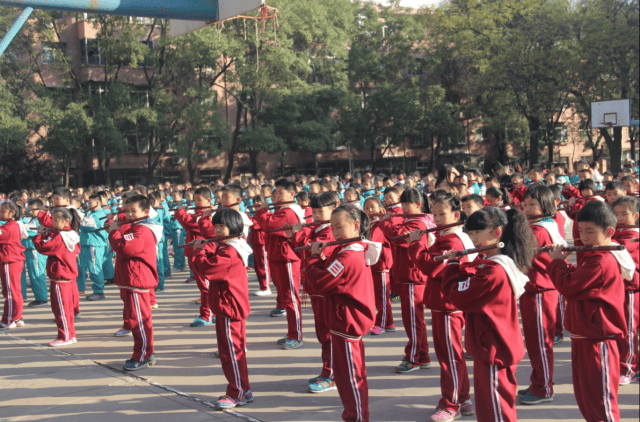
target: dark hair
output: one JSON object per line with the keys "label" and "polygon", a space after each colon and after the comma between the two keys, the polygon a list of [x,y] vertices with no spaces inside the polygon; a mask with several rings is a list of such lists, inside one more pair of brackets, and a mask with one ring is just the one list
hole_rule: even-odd
{"label": "dark hair", "polygon": [[386,188],[385,189],[383,195],[386,195],[388,193],[395,193],[396,195],[400,193],[399,192],[397,188],[393,187],[388,187]]}
{"label": "dark hair", "polygon": [[149,189],[145,186],[141,185],[136,185],[134,188],[134,190],[138,192],[138,194],[145,196],[147,196],[148,190]]}
{"label": "dark hair", "polygon": [[16,203],[16,202],[9,200],[10,201],[6,201],[0,205],[0,207],[6,207],[15,212],[14,217],[13,217],[15,222],[21,219],[23,215],[23,208]]}
{"label": "dark hair", "polygon": [[491,196],[495,198],[503,197],[502,198],[503,202],[505,206],[511,204],[512,200],[512,199],[506,188],[500,187],[501,188],[491,187],[487,189],[485,196]]}
{"label": "dark hair", "polygon": [[512,181],[515,178],[520,178],[518,179],[524,180],[524,178],[523,174],[519,173],[515,173],[510,176]]}
{"label": "dark hair", "polygon": [[595,182],[591,179],[583,179],[579,184],[578,189],[580,192],[585,189],[590,189],[595,196],[597,189]]}
{"label": "dark hair", "polygon": [[345,190],[344,194],[345,196],[349,193],[350,194],[356,194],[354,195],[359,196],[358,193],[355,188],[351,187],[350,187],[346,189]]}
{"label": "dark hair", "polygon": [[211,224],[223,224],[229,228],[230,234],[235,235],[243,233],[244,225],[243,221],[240,214],[232,208],[224,208],[215,213],[212,217]]}
{"label": "dark hair", "polygon": [[336,204],[340,204],[341,200],[340,195],[335,191],[330,191],[325,193],[329,194],[332,197]]}
{"label": "dark hair", "polygon": [[334,195],[329,192],[323,192],[325,193],[320,193],[312,197],[310,202],[310,206],[312,209],[316,209],[324,207],[333,207],[335,208],[338,204],[335,199]]}
{"label": "dark hair", "polygon": [[314,181],[310,181],[308,184],[309,187],[313,185],[314,185],[318,184],[317,185],[321,186],[320,181],[316,180],[312,180]]}
{"label": "dark hair", "polygon": [[453,165],[449,164],[443,164],[438,170],[438,176],[436,182],[436,187],[440,185],[441,183],[445,182],[449,183],[449,176],[454,173],[453,172],[455,168]]}
{"label": "dark hair", "polygon": [[506,169],[502,164],[498,162],[494,162],[489,168],[490,172],[494,174],[496,177],[500,177],[506,173]]}
{"label": "dark hair", "polygon": [[72,230],[78,232],[80,227],[80,217],[77,211],[72,208],[59,207],[51,210],[51,215],[59,214],[64,218],[70,220],[70,226]]}
{"label": "dark hair", "polygon": [[603,201],[590,201],[585,204],[578,214],[577,222],[592,222],[604,230],[610,227],[616,228],[617,222],[617,218],[611,207]]}
{"label": "dark hair", "polygon": [[29,207],[33,205],[39,206],[37,207],[40,209],[42,209],[43,205],[44,205],[41,199],[37,198],[33,198],[28,201],[27,206]]}
{"label": "dark hair", "polygon": [[480,195],[476,194],[470,194],[465,196],[461,199],[461,203],[468,202],[472,202],[481,207],[483,207],[484,203],[483,199]]}
{"label": "dark hair", "polygon": [[636,179],[631,175],[626,175],[628,176],[624,176],[620,181],[623,183],[627,181],[631,181],[635,183],[638,183]]}
{"label": "dark hair", "polygon": [[633,213],[637,213],[638,211],[638,198],[630,196],[622,196],[615,201],[611,207],[615,209],[616,206],[623,206]]}
{"label": "dark hair", "polygon": [[285,190],[295,195],[296,192],[295,183],[286,178],[280,178],[275,182],[275,186],[277,187],[281,187]]}
{"label": "dark hair", "polygon": [[422,212],[431,213],[428,197],[415,188],[411,188],[404,190],[400,197],[400,203],[422,203]]}
{"label": "dark hair", "polygon": [[541,174],[543,173],[541,166],[537,165],[533,165],[529,170],[529,172],[534,171],[535,171]]}
{"label": "dark hair", "polygon": [[53,191],[52,196],[55,195],[57,195],[63,198],[71,200],[71,193],[69,189],[62,187],[58,187],[60,188],[57,188]]}
{"label": "dark hair", "polygon": [[496,207],[486,207],[473,213],[468,219],[465,226],[467,231],[491,229],[502,227],[502,235],[500,240],[505,245],[502,249],[503,253],[511,258],[522,272],[526,274],[530,267],[535,254],[534,249],[538,244],[526,218],[521,212],[515,209],[509,209],[506,212]]}
{"label": "dark hair", "polygon": [[152,191],[151,193],[150,191],[147,197],[152,200],[155,201],[161,201],[161,195],[159,191]]}
{"label": "dark hair", "polygon": [[128,196],[127,199],[126,204],[138,204],[139,208],[142,210],[149,209],[150,207],[150,203],[149,199],[145,196],[138,194],[133,194],[135,195]]}
{"label": "dark hair", "polygon": [[625,189],[622,181],[619,181],[615,180],[613,181],[608,182],[605,186],[605,191],[614,190],[620,190],[624,193]]}
{"label": "dark hair", "polygon": [[108,196],[107,192],[103,191],[99,191],[94,194],[94,195],[98,195],[100,198],[105,197],[103,198],[108,198]]}
{"label": "dark hair", "polygon": [[467,218],[466,214],[461,210],[461,203],[460,199],[452,194],[448,194],[440,197],[432,202],[432,207],[440,203],[447,204],[451,211],[454,212],[458,211],[460,213],[460,217],[459,221],[465,222]]}
{"label": "dark hair", "polygon": [[525,193],[525,198],[530,198],[538,201],[541,207],[543,214],[549,214],[551,213],[555,215],[557,213],[557,209],[555,201],[555,197],[553,193],[548,186],[544,185],[536,185],[529,187]]}
{"label": "dark hair", "polygon": [[238,198],[242,198],[242,194],[243,192],[241,187],[235,184],[229,184],[224,187],[220,188],[218,191],[223,192],[227,191],[230,192]]}
{"label": "dark hair", "polygon": [[306,190],[302,190],[296,194],[295,198],[298,202],[302,201],[306,201],[305,202],[310,200],[310,197],[307,191]]}
{"label": "dark hair", "polygon": [[501,187],[506,187],[511,185],[511,176],[510,176],[506,174],[501,176],[500,176],[498,180],[500,184]]}
{"label": "dark hair", "polygon": [[254,195],[252,199],[254,204],[257,202],[263,203],[265,202],[265,198],[260,194]]}
{"label": "dark hair", "polygon": [[132,191],[127,191],[122,194],[121,196],[123,204],[127,203],[130,197],[131,198],[135,196],[139,196],[139,195],[136,191],[130,190]]}
{"label": "dark hair", "polygon": [[91,194],[88,199],[91,200],[96,200],[101,201],[101,195],[100,195],[96,193],[97,194]]}
{"label": "dark hair", "polygon": [[349,204],[345,204],[340,206],[333,210],[332,215],[343,212],[348,214],[352,221],[360,221],[360,236],[368,239],[370,235],[370,221],[368,215],[353,205]]}
{"label": "dark hair", "polygon": [[199,195],[204,198],[211,199],[212,195],[212,194],[211,190],[207,187],[205,186],[204,186],[197,188],[194,192],[194,196],[195,194]]}
{"label": "dark hair", "polygon": [[555,200],[562,199],[562,188],[558,185],[554,185],[556,184],[552,185],[549,185],[548,187],[551,191],[553,193],[554,197]]}

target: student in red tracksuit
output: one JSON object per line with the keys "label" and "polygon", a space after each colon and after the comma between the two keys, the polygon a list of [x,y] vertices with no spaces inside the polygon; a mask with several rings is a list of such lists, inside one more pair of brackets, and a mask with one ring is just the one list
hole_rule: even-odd
{"label": "student in red tracksuit", "polygon": [[[431,366],[428,345],[423,303],[425,287],[428,277],[417,268],[414,262],[409,259],[407,239],[395,242],[399,252],[395,255],[394,265],[401,288],[401,302],[402,318],[406,333],[409,340],[405,348],[405,354],[400,365],[395,370],[399,373],[406,373]],[[426,217],[416,217],[406,218],[401,225],[394,225],[387,214],[380,225],[386,237],[391,238],[418,230],[422,230],[436,226],[428,223]],[[413,187],[404,191],[400,198],[404,214],[417,214],[424,213],[424,205],[427,199]],[[429,247],[428,236],[424,236],[420,241],[425,247]]]}
{"label": "student in red tracksuit", "polygon": [[[284,231],[270,233],[270,238],[268,242],[268,256],[271,260],[271,270],[278,290],[278,294],[285,306],[288,325],[287,339],[282,347],[288,350],[299,348],[303,345],[302,319],[299,295],[300,271],[300,258],[296,254],[288,240]],[[275,214],[268,212],[268,204],[263,203],[262,208],[256,212],[255,218],[264,230],[278,229],[287,224],[293,225],[299,222],[304,222],[304,211],[296,204],[285,204],[275,210]],[[283,203],[292,202],[295,197],[295,184],[287,179],[282,178],[277,181],[274,195],[275,203]]]}
{"label": "student in red tracksuit", "polygon": [[[189,243],[195,240],[204,238],[200,231],[199,222],[205,210],[211,208],[211,191],[206,187],[200,187],[194,192],[195,214],[188,214],[185,209],[178,209],[175,213],[175,218],[179,223],[187,232],[185,243]],[[209,298],[209,281],[204,278],[197,270],[193,268],[192,248],[188,247],[184,249],[185,256],[187,256],[189,266],[193,274],[201,294],[200,299],[200,313],[190,325],[193,327],[199,327],[211,325],[215,317],[212,313],[208,302]]]}
{"label": "student in red tracksuit", "polygon": [[[620,385],[626,385],[633,381],[638,381],[640,370],[640,360],[638,344],[638,337],[640,321],[640,286],[639,267],[640,253],[639,249],[640,243],[630,241],[639,237],[639,228],[618,228],[612,240],[624,245],[634,261],[637,269],[632,280],[625,280],[625,292],[624,313],[626,317],[626,335],[620,339],[619,346],[621,370]],[[630,196],[625,196],[616,200],[612,205],[617,218],[618,225],[637,225],[639,216],[638,207],[638,199]]]}
{"label": "student in red tracksuit", "polygon": [[[120,289],[124,304],[123,318],[126,324],[131,330],[134,340],[133,356],[125,362],[124,369],[130,371],[142,369],[155,364],[152,316],[151,312],[150,293],[157,286],[158,282],[156,247],[161,238],[163,226],[155,223],[150,219],[132,223],[129,228],[123,232],[120,230],[119,223],[113,222],[108,225],[109,239],[112,248],[116,254],[115,275],[115,282]],[[134,195],[128,198],[124,206],[127,219],[132,220],[148,217],[150,204],[149,199],[141,195]]]}
{"label": "student in red tracksuit", "polygon": [[[433,422],[445,422],[454,420],[462,414],[466,416],[473,414],[473,407],[470,400],[470,383],[462,343],[462,332],[465,322],[463,313],[442,294],[442,272],[445,266],[444,261],[434,261],[434,257],[445,254],[453,250],[474,249],[473,243],[461,226],[441,230],[434,243],[428,248],[420,241],[424,235],[414,230],[409,239],[409,257],[419,270],[429,277],[424,296],[425,306],[431,310],[434,349],[440,365],[440,384],[442,396],[434,414],[429,418]],[[448,194],[431,202],[435,225],[440,226],[463,222],[466,217],[461,211],[461,202],[457,197]],[[475,256],[463,256],[461,261],[473,260]]]}
{"label": "student in red tracksuit", "polygon": [[46,272],[50,282],[50,295],[51,307],[54,314],[58,330],[57,339],[48,344],[52,347],[66,346],[77,342],[74,323],[75,319],[74,314],[73,286],[78,276],[77,256],[80,252],[79,237],[78,232],[80,225],[80,221],[74,219],[74,214],[66,208],[55,208],[51,214],[53,230],[47,230],[41,226],[40,233],[33,238],[34,246],[39,253],[47,256]]}
{"label": "student in red tracksuit", "polygon": [[381,221],[380,217],[385,214],[385,210],[379,198],[372,196],[365,200],[364,207],[365,213],[369,216],[371,223],[371,234],[370,239],[383,245],[380,257],[377,263],[371,267],[372,275],[374,283],[374,288],[377,312],[375,323],[371,333],[373,335],[380,335],[386,332],[395,332],[395,326],[393,318],[390,296],[391,290],[390,270],[393,266],[393,257],[390,243],[386,238],[380,226]]}
{"label": "student in red tracksuit", "polygon": [[[364,345],[362,338],[373,326],[375,314],[375,302],[373,284],[369,267],[377,261],[381,247],[380,243],[372,242],[356,241],[336,247],[328,258],[324,256],[321,243],[314,243],[306,270],[310,284],[314,285],[313,290],[325,296],[325,313],[330,316],[329,322],[333,355],[333,365],[335,381],[344,409],[342,417],[345,421],[369,422],[368,387],[366,371]],[[331,227],[336,240],[352,239],[367,235],[369,228],[369,220],[366,214],[360,211],[354,205],[345,205],[337,208],[331,215]]]}
{"label": "student in red tracksuit", "polygon": [[[324,297],[315,290],[315,283],[309,282],[305,290],[309,295],[314,316],[316,336],[321,345],[322,369],[320,375],[309,380],[308,391],[312,393],[319,393],[336,390],[333,374],[331,358],[331,343],[328,318],[325,312]],[[290,239],[291,244],[295,248],[308,245],[315,242],[329,242],[335,240],[332,233],[330,224],[326,223],[316,226],[302,228],[302,223],[299,222],[286,232]],[[310,203],[314,222],[330,221],[331,214],[337,205],[333,195],[327,192],[313,196]],[[330,254],[331,249],[327,247],[324,251],[325,255]],[[281,340],[282,344],[287,341],[286,337]]]}
{"label": "student in red tracksuit", "polygon": [[[564,319],[565,301],[561,294],[558,294],[558,303],[556,307],[556,323],[554,341],[554,345],[560,344],[564,342]],[[570,219],[564,211],[558,211],[553,218],[558,227],[558,231],[562,237],[562,239],[566,241],[566,235],[565,222]],[[562,188],[558,184],[554,185],[546,185],[550,189],[554,196],[554,202],[557,209],[562,200]]]}
{"label": "student in red tracksuit", "polygon": [[215,213],[211,220],[215,233],[215,237],[238,235],[237,238],[222,241],[213,249],[203,249],[204,241],[196,241],[193,252],[193,263],[198,272],[210,282],[210,305],[216,316],[216,331],[217,345],[223,371],[228,382],[226,394],[220,397],[216,404],[219,409],[227,409],[243,405],[254,400],[249,381],[246,354],[246,320],[250,312],[247,272],[248,258],[252,251],[242,236],[244,224],[239,212],[230,208],[225,208]]}
{"label": "student in red tracksuit", "polygon": [[[548,253],[541,253],[534,256],[531,268],[528,273],[529,281],[525,286],[525,292],[520,298],[520,307],[525,343],[532,368],[530,388],[519,391],[519,398],[521,403],[531,405],[554,400],[553,389],[554,358],[553,347],[555,337],[558,302],[558,294],[547,272],[547,267],[551,260]],[[542,215],[552,215],[557,212],[555,205],[554,195],[548,187],[543,185],[536,185],[528,188],[523,201],[523,212],[530,220],[531,228],[536,238],[538,247],[553,245],[567,245],[558,231],[558,224],[550,217],[530,219],[532,217]]]}
{"label": "student in red tracksuit", "polygon": [[[253,292],[253,295],[260,296],[268,296],[272,293],[270,288],[271,280],[270,270],[268,266],[265,232],[256,219],[250,216],[250,218],[253,223],[249,236],[248,242],[251,246],[253,251],[254,266],[259,285],[259,290]],[[253,205],[256,207],[260,207],[265,201],[261,195],[257,195],[253,197]]]}
{"label": "student in red tracksuit", "polygon": [[[565,262],[566,255],[560,245],[550,254],[553,261],[548,266],[548,271],[555,286],[567,301],[565,321],[566,328],[571,334],[572,379],[576,400],[583,417],[588,421],[618,421],[620,417],[617,399],[620,365],[617,339],[626,334],[626,323],[623,306],[625,296],[623,278],[631,279],[636,266],[627,251],[606,251],[586,252],[576,267]],[[582,241],[587,246],[605,246],[611,244],[617,221],[615,215],[608,205],[599,201],[586,203],[580,211],[576,221]]]}
{"label": "student in red tracksuit", "polygon": [[533,256],[534,238],[526,218],[521,212],[511,209],[506,212],[494,207],[486,207],[470,216],[465,225],[468,233],[476,247],[492,245],[503,242],[504,248],[487,251],[485,259],[477,259],[472,263],[458,264],[459,255],[455,251],[448,254],[449,264],[444,268],[442,289],[444,294],[457,308],[465,313],[466,324],[465,335],[465,347],[474,360],[474,392],[477,418],[478,422],[517,421],[517,416],[515,404],[517,384],[515,375],[517,367],[525,353],[518,317],[518,298],[524,291],[524,286],[528,279],[522,272],[528,272]]}
{"label": "student in red tracksuit", "polygon": [[[585,204],[594,201],[605,201],[601,196],[594,196],[597,188],[595,182],[591,179],[586,179],[581,181],[578,187],[581,197],[573,197],[569,200],[570,210],[567,214],[573,221],[574,219],[572,234],[575,246],[582,246],[584,245],[581,239],[577,222],[577,217],[579,212]],[[579,251],[576,255],[579,263],[583,259],[584,253]]]}
{"label": "student in red tracksuit", "polygon": [[22,208],[9,200],[0,205],[0,221],[7,222],[0,226],[0,264],[2,268],[0,272],[0,279],[2,283],[2,293],[4,300],[4,308],[0,327],[10,329],[24,326],[22,313],[23,309],[23,300],[21,288],[21,276],[25,262],[24,248],[21,242],[23,236],[19,221],[22,216]]}
{"label": "student in red tracksuit", "polygon": [[[384,202],[386,213],[393,214],[401,214],[403,213],[400,201],[400,192],[394,187],[389,187],[384,189]],[[401,287],[397,279],[397,266],[393,265],[389,270],[389,274],[391,290],[391,296],[396,298],[392,300],[399,300]],[[392,256],[393,263],[397,262],[397,258],[398,248],[395,242],[390,242],[390,245]],[[391,217],[391,221],[395,226],[402,224],[403,219],[400,217]]]}

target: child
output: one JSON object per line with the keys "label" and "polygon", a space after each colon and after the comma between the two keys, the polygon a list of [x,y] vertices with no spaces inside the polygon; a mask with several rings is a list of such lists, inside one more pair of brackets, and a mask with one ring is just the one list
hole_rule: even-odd
{"label": "child", "polygon": [[[636,264],[636,271],[632,280],[625,279],[625,290],[624,313],[626,317],[627,329],[626,336],[620,339],[618,345],[620,353],[621,372],[620,385],[626,385],[633,381],[638,381],[640,370],[640,363],[638,345],[638,334],[640,321],[639,298],[640,285],[638,272],[640,255],[638,250],[640,243],[630,241],[639,237],[639,228],[621,228],[617,229],[613,239],[617,242],[624,245]],[[618,225],[637,225],[639,216],[638,209],[638,198],[627,196],[618,199],[612,205],[617,218]]]}
{"label": "child", "polygon": [[[524,183],[524,179],[522,173],[516,173],[511,176],[512,189],[511,196],[514,204],[516,205],[523,201],[524,197],[527,187]],[[509,201],[505,203],[508,204]]]}
{"label": "child", "polygon": [[523,214],[513,209],[506,211],[493,207],[488,207],[474,213],[466,222],[466,229],[476,248],[504,242],[504,248],[486,251],[486,257],[461,265],[456,251],[449,253],[449,263],[444,269],[442,289],[444,294],[456,308],[464,312],[467,324],[465,331],[465,345],[474,362],[474,391],[478,421],[517,421],[515,402],[517,385],[515,374],[518,364],[525,355],[519,322],[517,301],[524,291],[524,286],[528,279],[523,273],[529,270],[534,251],[533,235]]}
{"label": "child", "polygon": [[[569,200],[570,210],[567,215],[574,221],[572,232],[575,246],[583,246],[584,244],[581,239],[581,238],[577,222],[577,217],[579,212],[586,203],[594,201],[605,201],[601,196],[595,196],[596,188],[595,182],[591,179],[585,179],[580,182],[578,188],[581,197],[573,197]],[[577,252],[577,261],[580,262],[584,254],[583,252]]]}
{"label": "child", "polygon": [[219,242],[215,251],[203,249],[204,241],[199,239],[194,246],[192,261],[196,271],[209,281],[210,303],[213,311],[217,317],[215,322],[219,356],[223,370],[228,382],[226,394],[218,399],[216,406],[221,409],[230,409],[254,401],[249,381],[246,357],[246,319],[250,312],[247,272],[248,258],[252,251],[242,236],[243,230],[243,221],[238,211],[226,208],[215,213],[212,218],[212,223],[215,228],[215,237],[237,235],[237,238]]}
{"label": "child", "polygon": [[[271,261],[270,265],[278,291],[278,295],[286,310],[279,315],[286,314],[288,323],[287,341],[281,346],[285,349],[289,350],[298,348],[303,346],[302,336],[302,320],[299,295],[300,271],[300,260],[287,240],[286,233],[282,231],[269,234],[268,247],[268,256]],[[277,208],[273,214],[269,212],[267,204],[263,203],[261,209],[256,212],[255,218],[263,229],[268,230],[281,228],[287,223],[292,225],[305,221],[304,212],[297,204],[285,204]],[[295,199],[295,184],[287,179],[278,179],[274,196],[276,203],[291,202]],[[271,313],[274,317],[274,311],[280,311],[279,307]]]}
{"label": "child", "polygon": [[491,187],[487,189],[485,197],[488,206],[496,207],[500,208],[504,211],[510,210],[512,203],[512,199],[509,193],[505,188],[497,187]]}
{"label": "child", "polygon": [[[405,354],[400,365],[396,369],[396,373],[406,373],[421,369],[425,369],[431,367],[428,345],[423,303],[425,287],[428,277],[417,268],[414,262],[409,259],[408,254],[409,245],[405,239],[395,243],[399,251],[394,256],[394,265],[397,269],[397,279],[400,289],[401,304],[403,324],[409,341],[405,348]],[[414,217],[406,218],[400,225],[394,225],[389,216],[386,214],[380,226],[387,238],[399,236],[412,231],[435,227],[436,226],[425,217]],[[400,200],[404,214],[419,214],[425,211],[426,198],[415,189],[408,189],[401,195]],[[429,247],[428,237],[424,236],[420,241],[425,247]]]}
{"label": "child", "polygon": [[300,191],[295,195],[296,203],[304,210],[305,214],[305,222],[312,222],[312,211],[309,205],[310,203],[310,199],[309,194],[305,191]]}
{"label": "child", "polygon": [[480,195],[476,194],[471,194],[461,198],[461,208],[462,212],[464,212],[466,216],[470,216],[476,211],[480,209],[484,208],[484,203],[483,199]]}
{"label": "child", "polygon": [[[306,272],[314,291],[324,296],[325,308],[332,316],[328,321],[331,334],[331,340],[335,381],[344,409],[342,416],[344,421],[369,421],[368,390],[365,362],[365,352],[362,338],[370,329],[374,322],[375,306],[373,283],[369,266],[376,263],[382,246],[374,242],[355,241],[335,248],[326,260],[321,243],[314,243]],[[351,205],[343,205],[334,210],[331,216],[331,227],[336,240],[343,240],[367,236],[369,229],[369,220],[366,214]]]}
{"label": "child", "polygon": [[[558,293],[550,279],[547,272],[547,266],[550,262],[549,253],[541,253],[534,256],[531,267],[528,273],[529,282],[525,285],[525,292],[520,298],[520,306],[525,342],[532,368],[530,388],[519,391],[519,398],[521,403],[531,405],[553,401],[553,381],[554,361],[553,346],[556,332],[557,310],[559,302]],[[556,222],[550,217],[530,219],[532,217],[544,214],[554,214],[556,210],[554,195],[549,188],[543,185],[533,185],[526,191],[523,203],[523,211],[531,223],[531,228],[537,242],[538,247],[553,245],[562,245],[566,246],[566,242],[560,234]]]}
{"label": "child", "polygon": [[27,231],[28,237],[21,242],[25,248],[25,259],[26,271],[23,271],[23,278],[28,274],[32,290],[34,294],[35,300],[28,304],[29,307],[39,307],[48,305],[46,265],[47,257],[37,252],[33,243],[33,237],[37,235],[38,221],[36,217],[43,205],[41,199],[30,199],[28,203],[29,216],[24,216],[22,221]]}
{"label": "child", "polygon": [[[384,205],[387,213],[394,214],[402,214],[402,208],[400,204],[400,193],[395,187],[391,186],[384,189]],[[400,300],[400,287],[397,280],[397,266],[391,266],[389,273],[391,289],[391,294],[390,296],[392,301],[396,301]],[[390,243],[393,263],[398,262],[397,254],[398,252],[398,248],[394,241]],[[398,225],[402,223],[402,217],[391,217],[391,221],[394,225]]]}
{"label": "child", "polygon": [[621,178],[621,182],[623,183],[625,190],[627,196],[632,196],[637,195],[638,189],[638,182],[632,175],[628,175]]}
{"label": "child", "polygon": [[390,296],[391,290],[390,271],[393,266],[393,257],[390,243],[386,238],[380,226],[381,222],[380,218],[382,214],[385,214],[385,210],[379,198],[375,197],[369,197],[365,202],[364,209],[371,222],[371,240],[382,244],[382,248],[379,260],[375,265],[371,266],[371,270],[374,284],[374,289],[377,312],[374,326],[371,331],[371,335],[380,335],[386,332],[395,332],[395,327],[392,312]]}
{"label": "child", "polygon": [[[272,293],[270,288],[271,280],[271,274],[268,266],[267,251],[265,243],[266,234],[255,218],[249,217],[253,223],[253,225],[250,231],[248,242],[251,245],[253,252],[254,267],[259,284],[259,290],[253,292],[252,294],[256,296],[270,296]],[[259,208],[265,201],[262,195],[257,195],[252,198],[253,205]]]}
{"label": "child", "polygon": [[350,204],[355,206],[359,209],[363,208],[362,207],[362,204],[355,189],[350,187],[345,190],[344,199],[346,204]]}
{"label": "child", "polygon": [[605,184],[605,199],[608,204],[612,206],[618,198],[626,195],[625,186],[621,181],[611,181]]}
{"label": "child", "polygon": [[65,208],[55,208],[51,213],[53,229],[39,228],[39,234],[33,238],[34,245],[38,252],[47,256],[46,272],[50,280],[51,305],[58,329],[57,339],[49,343],[49,347],[60,347],[76,343],[74,308],[74,286],[78,277],[77,256],[80,252],[80,238],[77,231],[81,225],[76,214]]}
{"label": "child", "polygon": [[174,261],[173,268],[180,271],[184,270],[186,263],[183,249],[178,247],[184,244],[186,236],[186,232],[175,218],[175,211],[177,207],[182,207],[184,203],[183,200],[182,191],[178,190],[172,191],[173,204],[170,210],[171,222],[171,235],[174,257]]}
{"label": "child", "polygon": [[89,207],[84,219],[79,227],[80,251],[77,282],[80,292],[85,290],[86,271],[89,271],[92,286],[93,294],[86,296],[87,300],[92,301],[105,300],[104,289],[105,281],[103,265],[107,255],[107,235],[106,231],[94,232],[95,230],[103,225],[103,217],[106,217],[107,211],[101,207],[101,200],[100,195],[96,194],[89,195]]}
{"label": "child", "polygon": [[158,280],[156,247],[162,236],[162,226],[155,224],[149,219],[150,203],[147,197],[140,195],[133,195],[127,198],[124,208],[128,221],[147,218],[129,225],[121,231],[119,222],[111,222],[107,227],[109,234],[109,241],[116,255],[115,276],[116,283],[120,290],[124,305],[123,317],[126,327],[132,332],[134,339],[134,346],[132,358],[126,361],[123,369],[130,371],[136,371],[156,364],[154,353],[153,330],[151,307],[151,290],[157,286]]}
{"label": "child", "polygon": [[[319,393],[336,390],[331,362],[331,341],[330,337],[328,315],[326,315],[324,297],[315,290],[313,280],[308,280],[306,291],[309,295],[314,316],[316,336],[321,345],[322,369],[320,375],[309,380],[308,391],[312,393]],[[286,232],[294,248],[308,245],[315,242],[329,242],[335,240],[332,233],[330,223],[324,223],[318,226],[302,228],[302,223],[298,223]],[[329,192],[316,195],[311,199],[311,208],[313,212],[313,220],[317,222],[330,220],[333,210],[338,206],[334,196]],[[284,337],[277,342],[283,345],[288,339]],[[308,258],[303,255],[301,260],[303,265]],[[326,255],[333,249],[325,248]]]}
{"label": "child", "polygon": [[[409,257],[421,272],[429,277],[424,297],[425,306],[432,310],[432,324],[434,347],[440,366],[440,383],[442,396],[434,413],[429,420],[433,422],[447,422],[458,418],[461,414],[467,416],[473,414],[473,408],[470,399],[470,386],[462,343],[462,330],[464,326],[464,314],[443,295],[442,286],[442,272],[446,263],[434,261],[434,257],[447,253],[448,251],[470,249],[475,246],[467,234],[462,231],[462,225],[441,231],[429,249],[419,240],[424,236],[415,230],[409,238]],[[432,202],[434,221],[437,226],[441,226],[463,222],[466,217],[461,211],[461,204],[459,198],[449,194]],[[464,256],[461,261],[474,260],[475,256]]]}
{"label": "child", "polygon": [[[623,304],[625,296],[623,278],[631,279],[635,270],[634,262],[626,251],[606,251],[586,252],[576,267],[565,262],[566,255],[562,250],[562,246],[558,246],[551,254],[552,261],[547,268],[554,285],[567,301],[565,325],[572,337],[572,378],[575,397],[583,417],[588,421],[618,421],[620,416],[617,400],[620,371],[620,358],[616,340],[627,333]],[[580,237],[585,246],[604,246],[611,245],[617,221],[616,216],[604,202],[594,201],[584,205],[577,217]]]}
{"label": "child", "polygon": [[157,257],[157,261],[156,263],[158,274],[158,285],[154,288],[154,293],[164,293],[165,289],[165,283],[166,273],[164,256],[166,249],[165,250],[166,239],[164,235],[165,211],[164,207],[162,205],[162,196],[159,190],[148,193],[148,198],[152,208],[158,213],[153,219],[154,223],[163,226],[163,234],[159,241],[156,253]]}
{"label": "child", "polygon": [[22,314],[23,308],[23,298],[21,286],[21,275],[24,265],[24,247],[20,241],[26,237],[19,223],[22,216],[22,209],[11,201],[4,201],[0,207],[0,221],[6,222],[0,228],[0,264],[2,268],[0,272],[0,279],[2,283],[2,292],[4,300],[4,309],[0,326],[6,329],[11,329],[25,325]]}

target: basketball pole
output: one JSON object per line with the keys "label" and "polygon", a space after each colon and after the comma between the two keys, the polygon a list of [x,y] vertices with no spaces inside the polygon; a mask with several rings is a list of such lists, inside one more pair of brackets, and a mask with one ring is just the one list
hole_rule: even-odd
{"label": "basketball pole", "polygon": [[16,19],[11,27],[0,42],[0,58],[6,49],[10,44],[24,24],[28,19],[34,9],[31,7],[26,7]]}

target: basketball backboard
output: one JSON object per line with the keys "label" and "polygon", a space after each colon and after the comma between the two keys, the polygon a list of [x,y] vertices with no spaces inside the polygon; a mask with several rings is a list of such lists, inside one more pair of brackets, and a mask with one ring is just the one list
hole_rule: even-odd
{"label": "basketball backboard", "polygon": [[176,37],[218,22],[223,21],[236,16],[241,15],[256,9],[263,5],[263,0],[218,0],[218,15],[216,19],[207,21],[205,20],[200,21],[176,19],[170,19],[170,33],[172,37]]}
{"label": "basketball backboard", "polygon": [[591,122],[592,128],[626,127],[630,126],[631,122],[631,99],[624,99],[622,100],[616,100],[596,102],[591,103]]}

